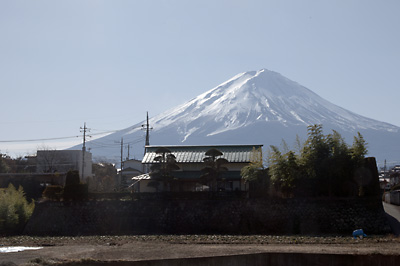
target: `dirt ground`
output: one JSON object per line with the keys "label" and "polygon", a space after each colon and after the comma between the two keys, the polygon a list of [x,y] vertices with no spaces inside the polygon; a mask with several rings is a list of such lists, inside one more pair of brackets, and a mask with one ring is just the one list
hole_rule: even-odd
{"label": "dirt ground", "polygon": [[0,265],[44,265],[61,264],[67,262],[87,260],[106,261],[135,261],[139,260],[202,257],[272,252],[291,252],[337,254],[393,254],[400,255],[400,238],[392,236],[369,236],[363,239],[354,239],[350,236],[336,237],[332,236],[316,237],[292,236],[238,236],[216,235],[190,235],[172,236],[168,235],[158,236],[97,236],[75,237],[33,237],[25,236],[0,238],[0,244],[4,247],[12,246],[43,247],[39,250],[31,250],[14,253],[0,253]]}

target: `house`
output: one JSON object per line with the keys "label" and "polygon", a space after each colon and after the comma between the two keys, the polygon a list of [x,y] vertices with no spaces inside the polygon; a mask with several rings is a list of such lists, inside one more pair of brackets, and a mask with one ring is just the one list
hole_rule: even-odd
{"label": "house", "polygon": [[36,160],[36,173],[64,173],[70,170],[75,170],[79,171],[81,181],[86,181],[87,177],[92,177],[92,155],[90,152],[79,150],[38,150]]}
{"label": "house", "polygon": [[140,160],[132,159],[130,159],[123,162],[122,173],[122,175],[127,177],[130,178],[140,175],[144,173],[144,166]]}
{"label": "house", "polygon": [[393,186],[400,183],[400,165],[395,165],[389,172],[390,180],[389,182],[391,186]]}
{"label": "house", "polygon": [[[149,169],[153,168],[153,171],[132,178],[134,182],[131,187],[134,192],[180,191],[205,191],[209,190],[228,191],[241,191],[246,190],[245,184],[241,177],[240,172],[243,167],[247,165],[256,158],[262,158],[262,145],[190,145],[186,146],[146,146],[146,153],[142,161],[145,169]],[[160,178],[160,175],[156,175],[154,169],[168,169],[168,157],[175,165],[169,173],[167,178]],[[219,153],[209,155],[209,151],[218,151]],[[211,178],[206,180],[207,172]],[[207,171],[206,166],[212,172]]]}
{"label": "house", "polygon": [[129,159],[129,160],[124,161],[122,165],[121,179],[120,182],[122,183],[126,183],[134,177],[144,174],[144,166],[140,160],[133,159]]}

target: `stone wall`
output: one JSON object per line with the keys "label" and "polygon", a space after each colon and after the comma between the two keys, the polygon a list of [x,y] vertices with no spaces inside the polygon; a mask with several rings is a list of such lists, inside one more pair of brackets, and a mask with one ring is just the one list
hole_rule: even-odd
{"label": "stone wall", "polygon": [[354,229],[362,228],[368,234],[385,234],[391,231],[386,219],[380,199],[362,198],[328,199],[313,199],[246,200],[240,199],[208,200],[150,200],[114,201],[58,202],[49,202],[37,203],[33,214],[25,229],[25,234],[34,235],[96,235],[119,234],[273,234],[339,234],[350,235]]}

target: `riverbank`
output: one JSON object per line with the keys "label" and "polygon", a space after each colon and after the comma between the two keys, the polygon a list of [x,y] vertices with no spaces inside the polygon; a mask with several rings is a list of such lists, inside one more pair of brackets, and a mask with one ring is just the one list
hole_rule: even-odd
{"label": "riverbank", "polygon": [[300,236],[274,236],[258,235],[244,236],[222,235],[139,235],[137,236],[93,236],[71,237],[34,237],[28,236],[2,237],[0,241],[3,246],[17,246],[44,247],[39,250],[31,250],[15,253],[0,254],[0,262],[12,262],[18,265],[55,265],[59,264],[95,261],[108,262],[112,261],[131,262],[135,261],[211,257],[241,255],[246,254],[279,253],[329,254],[344,255],[348,254],[359,255],[371,255],[400,256],[400,238],[392,236],[370,236],[361,240],[356,240],[350,236],[326,236],[322,237]]}

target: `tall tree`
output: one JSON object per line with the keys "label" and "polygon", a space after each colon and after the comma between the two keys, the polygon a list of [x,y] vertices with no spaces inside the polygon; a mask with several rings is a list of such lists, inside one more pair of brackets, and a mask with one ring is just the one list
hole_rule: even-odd
{"label": "tall tree", "polygon": [[358,132],[357,136],[354,136],[354,138],[352,146],[350,150],[351,150],[351,157],[356,167],[356,169],[354,172],[354,178],[356,181],[358,185],[359,189],[358,195],[360,196],[364,196],[365,190],[364,192],[364,187],[368,184],[369,184],[372,178],[369,174],[369,170],[365,167],[364,162],[365,155],[366,155],[368,151],[367,152],[366,142],[360,132]]}
{"label": "tall tree", "polygon": [[354,139],[353,144],[351,148],[351,153],[352,159],[359,163],[363,160],[368,152],[367,148],[367,144],[360,132],[357,132],[357,136],[354,136]]}
{"label": "tall tree", "polygon": [[265,197],[269,195],[268,192],[270,185],[270,177],[268,173],[268,169],[265,169],[263,163],[262,151],[261,148],[256,149],[254,147],[250,155],[250,164],[246,166],[241,169],[241,175],[247,185],[248,183],[248,189],[249,197],[253,198],[254,197]]}
{"label": "tall tree", "polygon": [[350,151],[347,145],[341,135],[337,131],[333,130],[331,134],[327,135],[326,141],[329,148],[329,153],[327,161],[326,171],[323,171],[324,175],[319,177],[319,183],[320,187],[325,189],[324,194],[328,194],[330,196],[336,195],[341,196],[345,193],[343,187],[351,181],[352,171],[352,164],[350,156]]}
{"label": "tall tree", "polygon": [[176,163],[176,157],[172,154],[170,150],[164,147],[163,147],[156,150],[157,155],[154,159],[154,163],[152,164],[150,168],[151,170],[150,175],[153,177],[157,180],[157,179],[163,182],[164,186],[164,190],[169,190],[169,187],[173,179],[173,174],[172,176],[173,171],[179,170],[180,169],[178,165]]}
{"label": "tall tree", "polygon": [[253,149],[250,155],[250,161],[249,165],[246,166],[241,169],[241,175],[245,182],[249,182],[257,180],[260,176],[260,171],[261,173],[264,169],[263,165],[262,152],[261,148],[255,149],[253,146]]}
{"label": "tall tree", "polygon": [[269,167],[269,171],[273,185],[277,188],[287,197],[293,196],[293,192],[296,186],[296,183],[300,176],[301,175],[297,157],[296,156],[293,151],[289,151],[283,155],[276,146],[271,146],[272,151],[270,154],[269,161],[270,165]]}
{"label": "tall tree", "polygon": [[228,167],[223,166],[229,163],[227,159],[220,157],[224,154],[222,152],[214,148],[212,148],[205,153],[206,157],[203,158],[203,160],[205,167],[201,170],[204,174],[201,175],[201,177],[203,184],[208,185],[211,191],[216,191],[218,187],[218,182],[222,173],[223,172],[228,171]]}
{"label": "tall tree", "polygon": [[308,137],[303,147],[301,154],[301,162],[308,177],[315,178],[323,174],[324,169],[326,169],[327,163],[326,159],[329,157],[329,146],[326,141],[326,138],[323,134],[322,125],[312,125],[308,127]]}
{"label": "tall tree", "polygon": [[322,134],[322,125],[313,125],[308,127],[308,137],[298,157],[294,152],[290,151],[283,154],[277,147],[271,145],[271,150],[269,158],[269,165],[271,180],[284,194],[289,195],[294,191],[304,195],[339,196],[354,195],[354,186],[356,181],[363,187],[366,181],[364,171],[360,168],[363,166],[364,158],[367,152],[365,140],[360,133],[354,138],[354,143],[350,149],[339,133],[335,131],[328,135]]}
{"label": "tall tree", "polygon": [[114,191],[116,184],[117,169],[116,169],[114,165],[108,162],[104,161],[102,162],[98,162],[93,164],[92,167],[92,171],[94,174],[94,178],[93,182],[90,182],[95,184],[95,190],[103,192],[107,192]]}

